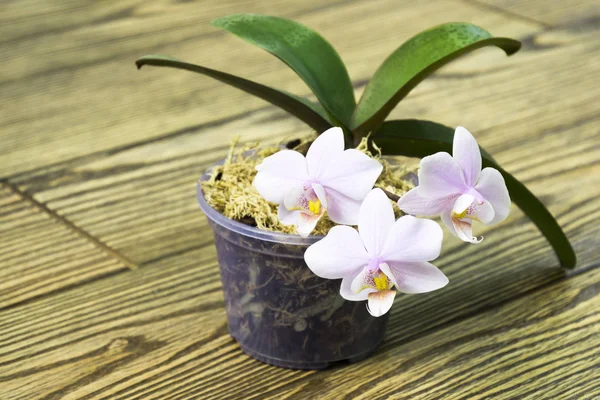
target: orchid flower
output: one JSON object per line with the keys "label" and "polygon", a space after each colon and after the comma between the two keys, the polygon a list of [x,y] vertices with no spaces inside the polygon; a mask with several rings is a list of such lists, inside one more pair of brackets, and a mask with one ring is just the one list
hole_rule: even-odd
{"label": "orchid flower", "polygon": [[256,168],[258,172],[254,180],[254,186],[265,200],[278,204],[278,218],[284,224],[295,225],[300,236],[306,237],[310,234],[325,211],[333,222],[340,224],[357,225],[360,206],[362,201],[372,188],[383,168],[378,161],[355,149],[344,150],[344,138],[342,128],[334,127],[324,132],[312,143],[305,157],[300,153],[290,150],[280,151],[266,158]]}
{"label": "orchid flower", "polygon": [[395,221],[392,205],[387,197],[381,189],[374,189],[366,197],[360,208],[358,230],[348,226],[334,226],[325,237],[307,249],[304,256],[306,263],[313,273],[325,279],[342,279],[340,293],[343,298],[353,301],[368,300],[367,309],[375,317],[383,315],[391,308],[396,292],[395,288],[404,293],[424,293],[444,287],[448,282],[447,277],[437,268],[428,262],[438,257],[441,249],[443,233],[439,225],[432,220],[420,219],[410,216],[404,216]]}
{"label": "orchid flower", "polygon": [[481,169],[482,161],[479,146],[471,133],[462,127],[457,127],[454,135],[452,156],[443,151],[421,159],[419,174],[419,186],[411,190],[399,199],[398,205],[401,210],[409,214],[430,217],[440,216],[450,232],[465,242],[478,243],[484,238],[478,239],[472,236],[472,221],[477,221],[489,226],[501,222],[507,218],[511,202],[504,179],[498,170],[491,168]]}

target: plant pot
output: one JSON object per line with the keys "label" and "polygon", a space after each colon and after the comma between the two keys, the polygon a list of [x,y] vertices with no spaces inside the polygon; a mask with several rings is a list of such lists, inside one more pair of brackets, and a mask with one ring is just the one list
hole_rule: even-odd
{"label": "plant pot", "polygon": [[389,313],[376,319],[368,313],[365,302],[353,302],[344,300],[339,294],[341,280],[328,280],[320,278],[313,274],[304,261],[303,255],[307,247],[319,240],[318,236],[306,238],[294,235],[264,231],[227,218],[207,204],[201,189],[198,184],[197,199],[213,230],[220,268],[229,332],[239,343],[244,352],[257,360],[280,367],[299,369],[322,369],[341,361],[356,362],[370,355],[382,343]]}

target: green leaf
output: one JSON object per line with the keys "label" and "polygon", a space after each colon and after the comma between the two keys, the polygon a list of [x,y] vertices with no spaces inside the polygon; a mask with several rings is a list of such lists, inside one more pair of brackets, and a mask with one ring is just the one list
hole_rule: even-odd
{"label": "green leaf", "polygon": [[347,129],[356,104],[352,85],[347,71],[340,57],[333,47],[322,37],[312,30],[294,21],[275,17],[256,14],[235,14],[214,20],[212,24],[228,31],[276,56],[296,72],[310,88],[330,115]]}
{"label": "green leaf", "polygon": [[314,129],[318,132],[322,132],[332,126],[324,109],[318,105],[313,103],[306,99],[286,92],[277,90],[269,87],[246,79],[222,72],[197,65],[184,62],[170,57],[158,55],[147,55],[136,60],[136,64],[139,70],[144,65],[167,67],[186,70],[199,73],[208,76],[258,97],[284,110],[293,115]]}
{"label": "green leaf", "polygon": [[[431,121],[411,120],[396,120],[383,123],[373,140],[382,150],[383,154],[392,155],[401,155],[413,157],[424,157],[441,151],[451,153],[454,134],[454,129]],[[557,222],[540,200],[513,176],[499,166],[485,150],[481,149],[482,155],[483,167],[494,167],[503,175],[512,200],[535,224],[550,243],[554,249],[562,266],[571,269],[576,266],[576,256],[569,241]]]}
{"label": "green leaf", "polygon": [[371,131],[376,131],[388,115],[403,98],[426,77],[444,65],[462,55],[486,46],[496,46],[504,50],[508,56],[520,50],[521,42],[507,38],[494,38],[486,31],[474,25],[467,23],[448,23],[425,31],[413,37],[403,44],[388,57],[375,73],[365,89],[353,115],[351,128],[355,131],[355,136],[359,137]]}

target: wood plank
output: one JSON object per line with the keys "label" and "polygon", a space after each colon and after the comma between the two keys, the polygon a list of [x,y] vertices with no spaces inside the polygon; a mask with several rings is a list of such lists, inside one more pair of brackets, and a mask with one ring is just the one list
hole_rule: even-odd
{"label": "wood plank", "polygon": [[[502,14],[446,0],[431,1],[416,8],[411,1],[381,0],[375,2],[327,1],[281,2],[255,2],[245,3],[223,2],[167,2],[160,0],[144,1],[102,2],[89,7],[87,2],[77,1],[40,3],[32,1],[3,3],[2,32],[9,38],[0,44],[4,60],[0,76],[0,86],[5,100],[0,111],[0,153],[4,157],[0,167],[0,177],[129,144],[197,129],[226,118],[241,117],[266,106],[263,102],[213,81],[187,72],[152,69],[136,72],[132,61],[144,53],[166,53],[234,73],[304,95],[308,94],[306,87],[287,67],[274,58],[234,37],[211,27],[207,22],[212,18],[234,12],[264,12],[294,18],[322,32],[341,53],[356,84],[362,86],[379,64],[401,41],[433,25],[455,20],[471,20],[499,35],[525,36],[538,30],[536,25],[508,18]],[[258,136],[276,135],[275,127],[262,124]],[[230,134],[210,144],[217,147],[228,142]],[[500,51],[495,51],[494,60],[505,63]],[[28,9],[35,9],[37,14],[27,14]],[[256,132],[246,132],[247,136],[256,137]]]}
{"label": "wood plank", "polygon": [[[537,291],[471,316],[457,319],[436,329],[415,333],[410,329],[440,305],[434,296],[403,296],[403,302],[395,305],[384,345],[373,357],[363,362],[322,372],[284,370],[259,363],[242,354],[226,331],[222,296],[212,247],[193,251],[194,257],[152,263],[144,268],[99,281],[0,313],[0,394],[3,398],[128,399],[182,399],[186,398],[231,399],[339,398],[341,394],[351,398],[441,399],[451,395],[454,399],[513,398],[522,395],[524,399],[589,398],[599,390],[594,375],[600,349],[599,306],[600,269],[593,269],[570,279],[562,279]],[[457,307],[482,286],[477,282],[445,299]],[[507,277],[496,277],[499,286]]]}
{"label": "wood plank", "polygon": [[[195,252],[194,263],[171,262],[151,265],[147,268],[135,270],[114,277],[93,282],[85,287],[79,287],[24,304],[17,308],[0,311],[0,398],[80,398],[81,391],[102,394],[119,388],[121,378],[130,386],[129,378],[141,382],[150,377],[176,377],[169,371],[174,364],[185,367],[208,350],[216,356],[223,353],[222,347],[232,348],[233,340],[228,337],[225,325],[222,294],[214,260],[214,249],[210,247]],[[122,369],[129,369],[139,375],[135,377]],[[217,344],[209,350],[206,344]]]}
{"label": "wood plank", "polygon": [[105,277],[127,269],[125,265],[106,251],[74,230],[6,186],[0,183],[0,266],[0,308],[14,306],[19,303],[84,283],[100,277]]}
{"label": "wood plank", "polygon": [[530,0],[526,1],[514,0],[482,0],[480,1],[492,7],[496,10],[504,10],[508,11],[515,16],[522,16],[539,21],[545,24],[552,25],[570,25],[579,26],[583,24],[597,24],[597,19],[600,14],[600,4],[594,0],[571,0],[567,2],[558,0],[551,1],[543,0]]}

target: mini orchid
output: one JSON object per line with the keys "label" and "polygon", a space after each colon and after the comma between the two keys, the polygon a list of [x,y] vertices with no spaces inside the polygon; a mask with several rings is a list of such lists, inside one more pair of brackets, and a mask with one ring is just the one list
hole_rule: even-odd
{"label": "mini orchid", "polygon": [[343,298],[354,301],[368,300],[367,308],[372,315],[377,317],[383,315],[391,308],[396,292],[395,288],[404,293],[424,293],[444,287],[448,282],[447,277],[437,268],[428,262],[438,257],[440,253],[443,234],[439,225],[432,220],[420,219],[410,216],[404,216],[395,221],[392,205],[387,197],[381,189],[373,189],[366,197],[360,209],[358,227],[358,231],[348,226],[334,226],[324,238],[311,246],[306,251],[304,257],[307,264],[314,274],[327,279],[342,279],[340,293]]}
{"label": "mini orchid", "polygon": [[457,127],[455,131],[452,156],[445,152],[436,153],[421,160],[419,174],[419,186],[406,193],[398,202],[399,208],[409,214],[430,217],[439,216],[451,232],[465,242],[478,243],[482,240],[472,236],[472,221],[478,221],[486,225],[491,225],[501,222],[507,218],[511,202],[504,179],[498,170],[491,168],[481,169],[482,161],[479,147],[475,139],[469,131],[462,127]]}
{"label": "mini orchid", "polygon": [[254,186],[267,201],[279,204],[278,217],[282,223],[295,225],[300,236],[306,237],[310,234],[325,211],[333,222],[340,224],[354,225],[358,224],[358,216],[361,202],[372,188],[383,168],[378,161],[355,149],[344,150],[344,140],[342,128],[334,127],[321,134],[311,145],[305,158],[301,153],[290,150],[280,151],[266,158],[256,168],[258,172],[254,180]]}

